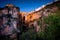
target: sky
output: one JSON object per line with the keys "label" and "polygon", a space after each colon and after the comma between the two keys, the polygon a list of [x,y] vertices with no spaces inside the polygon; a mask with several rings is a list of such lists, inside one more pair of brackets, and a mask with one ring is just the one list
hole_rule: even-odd
{"label": "sky", "polygon": [[12,4],[18,7],[19,7],[21,12],[30,12],[39,7],[46,4],[54,1],[55,0],[0,0],[0,7],[3,7],[7,4]]}

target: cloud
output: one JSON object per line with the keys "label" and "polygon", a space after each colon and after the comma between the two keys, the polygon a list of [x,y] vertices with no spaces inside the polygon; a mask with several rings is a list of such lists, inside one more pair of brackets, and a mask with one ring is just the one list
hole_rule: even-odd
{"label": "cloud", "polygon": [[54,0],[55,2],[60,0]]}
{"label": "cloud", "polygon": [[34,10],[36,11],[40,10],[46,6],[47,5],[42,5],[42,6]]}

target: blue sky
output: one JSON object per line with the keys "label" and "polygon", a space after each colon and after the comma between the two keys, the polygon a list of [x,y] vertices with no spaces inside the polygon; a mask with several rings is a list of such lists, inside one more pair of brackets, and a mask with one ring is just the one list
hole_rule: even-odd
{"label": "blue sky", "polygon": [[3,7],[7,4],[12,4],[19,7],[21,12],[28,12],[32,11],[37,8],[43,5],[44,4],[46,4],[50,2],[53,2],[55,0],[0,0],[0,7]]}

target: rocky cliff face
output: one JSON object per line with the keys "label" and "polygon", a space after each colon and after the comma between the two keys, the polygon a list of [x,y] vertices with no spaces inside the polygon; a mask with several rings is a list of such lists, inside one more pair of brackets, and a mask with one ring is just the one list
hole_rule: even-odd
{"label": "rocky cliff face", "polygon": [[[42,17],[47,17],[51,14],[52,15],[54,15],[56,11],[60,10],[60,1],[55,1],[57,2],[54,2],[50,4],[44,6],[43,8],[41,7],[27,15],[26,15],[25,19],[26,23],[29,23],[29,26],[33,24],[33,26],[35,22],[39,20],[41,20]],[[36,31],[38,27],[38,31],[39,30],[38,26],[35,26]],[[36,24],[38,25],[37,22]]]}
{"label": "rocky cliff face", "polygon": [[23,19],[23,15],[25,17],[24,21],[26,22],[24,23],[29,23],[34,21],[42,17],[43,16],[47,17],[49,14],[54,14],[55,11],[60,10],[60,1],[54,1],[56,2],[48,3],[47,4],[40,7],[36,9],[34,10],[36,11],[28,12],[29,13],[24,12],[20,12],[20,13]]}

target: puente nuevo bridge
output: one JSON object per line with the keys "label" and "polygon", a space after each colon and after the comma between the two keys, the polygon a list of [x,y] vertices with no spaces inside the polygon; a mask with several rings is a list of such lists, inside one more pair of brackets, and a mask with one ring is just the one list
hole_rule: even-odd
{"label": "puente nuevo bridge", "polygon": [[[44,25],[43,24],[43,17],[48,17],[48,15],[52,13],[52,15],[53,15],[55,11],[59,9],[56,5],[55,7],[55,3],[60,4],[60,2],[54,2],[54,3],[44,6],[43,8],[36,11],[30,12],[21,12],[19,7],[16,6],[11,4],[7,4],[5,7],[1,8],[0,9],[0,36],[4,36],[8,38],[16,40],[14,39],[17,39],[16,35],[17,37],[18,35],[18,40],[19,40],[19,35],[23,33],[21,32],[24,31],[22,32],[26,32],[28,29],[29,27],[30,29],[31,25],[33,25],[36,32],[40,32],[38,31],[41,30],[38,24],[37,25],[37,21],[41,20],[43,26],[41,27],[43,28]],[[22,31],[19,29],[21,29],[22,26],[23,30]],[[49,8],[50,7],[52,8]],[[7,37],[7,36],[8,36],[9,37]]]}
{"label": "puente nuevo bridge", "polygon": [[[25,28],[23,31],[27,30],[26,26],[27,27],[28,27],[30,22],[32,22],[37,19],[41,17],[41,15],[39,11],[36,15],[36,11],[35,13],[31,12],[32,13],[28,12],[30,13],[22,12],[21,13],[19,7],[17,7],[11,4],[7,4],[5,7],[1,8],[0,9],[0,23],[1,21],[0,26],[0,34],[4,36],[4,35],[7,36],[11,37],[12,38],[16,36],[16,33],[20,33],[22,32],[18,29],[21,27]],[[38,17],[37,18],[37,16],[38,16]]]}

